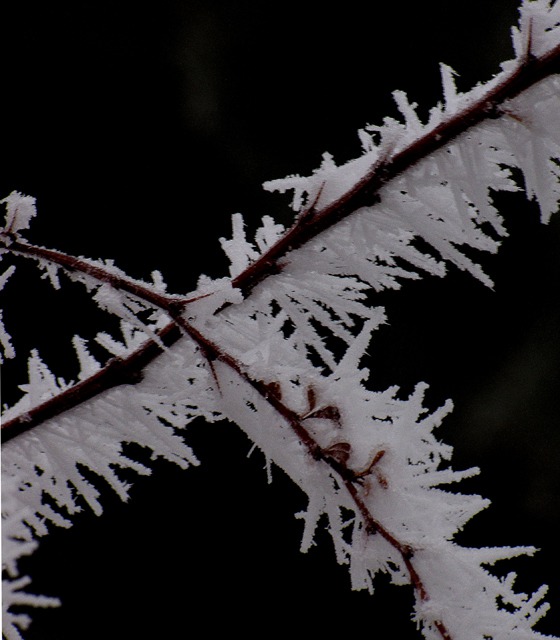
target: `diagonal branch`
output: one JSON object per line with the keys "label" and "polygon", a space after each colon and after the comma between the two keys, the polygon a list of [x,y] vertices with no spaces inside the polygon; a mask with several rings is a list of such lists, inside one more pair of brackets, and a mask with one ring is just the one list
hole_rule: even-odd
{"label": "diagonal branch", "polygon": [[[419,161],[441,148],[469,129],[487,119],[502,116],[501,105],[546,77],[560,72],[560,44],[538,58],[531,54],[529,40],[526,55],[521,57],[516,68],[478,99],[418,138],[401,150],[387,157],[382,157],[354,187],[321,210],[317,210],[315,201],[305,215],[301,215],[287,232],[260,257],[232,280],[232,287],[240,289],[246,297],[257,284],[279,271],[282,258],[345,218],[361,207],[374,204],[379,198],[380,189]],[[79,271],[167,311],[172,317],[197,298],[186,298],[161,294],[137,281],[84,260],[56,251],[34,246],[3,232],[2,239],[5,251],[52,262],[70,271]],[[45,419],[55,416],[109,388],[122,383],[116,375],[117,364],[108,363],[105,368],[73,388],[47,401],[21,417],[5,422],[2,426],[2,442],[41,423]],[[161,347],[149,340],[145,345],[119,362],[120,370],[141,369],[161,353]],[[180,332],[172,329],[173,323],[162,330],[169,345],[180,337]]]}
{"label": "diagonal branch", "polygon": [[[133,287],[129,281],[80,259],[36,247],[23,243],[17,243],[13,250],[24,255],[44,258],[48,257],[57,264],[80,271],[92,277],[116,286],[122,283],[129,293],[155,305],[170,315],[172,321],[159,331],[159,338],[168,343],[176,341],[181,335],[178,328],[198,345],[210,363],[216,360],[231,368],[285,419],[309,455],[315,460],[327,464],[339,477],[355,504],[357,511],[364,521],[367,535],[380,535],[400,554],[408,571],[411,583],[420,600],[425,601],[429,599],[429,594],[413,563],[414,550],[400,541],[373,516],[360,495],[359,489],[360,477],[339,458],[332,455],[320,446],[303,424],[303,418],[281,400],[280,396],[271,392],[270,385],[261,380],[254,379],[240,362],[215,343],[207,338],[183,316],[174,299],[154,293],[151,289],[135,281]],[[4,442],[57,414],[119,384],[133,384],[141,380],[140,371],[163,350],[155,340],[148,340],[127,358],[115,358],[96,374],[21,416],[3,425],[1,430],[6,432]],[[439,620],[434,623],[443,640],[452,640],[443,622]]]}
{"label": "diagonal branch", "polygon": [[208,294],[191,298],[161,293],[148,286],[144,283],[133,279],[119,272],[104,265],[97,264],[84,258],[74,256],[58,251],[34,245],[22,240],[19,236],[15,236],[0,230],[0,242],[6,252],[48,262],[63,268],[69,273],[77,272],[90,277],[97,282],[111,285],[114,289],[122,291],[162,309],[174,308],[179,309],[186,307],[189,303],[204,297]]}
{"label": "diagonal branch", "polygon": [[166,326],[156,332],[158,340],[149,339],[138,348],[125,357],[116,357],[111,359],[97,372],[21,414],[9,420],[3,421],[1,427],[1,442],[4,443],[54,417],[58,416],[92,398],[114,387],[126,384],[135,384],[141,381],[143,369],[163,352],[163,346],[168,347],[175,343],[183,334],[174,322],[169,322]]}
{"label": "diagonal branch", "polygon": [[520,59],[516,68],[481,97],[425,133],[398,152],[380,158],[371,168],[366,175],[347,192],[321,210],[315,212],[315,204],[266,252],[232,281],[232,285],[247,295],[254,287],[269,276],[279,271],[279,261],[288,253],[302,246],[322,232],[336,224],[363,206],[371,206],[379,201],[379,192],[384,186],[420,161],[446,145],[471,128],[486,120],[503,116],[501,105],[551,75],[560,74],[560,44],[538,58],[529,52]]}

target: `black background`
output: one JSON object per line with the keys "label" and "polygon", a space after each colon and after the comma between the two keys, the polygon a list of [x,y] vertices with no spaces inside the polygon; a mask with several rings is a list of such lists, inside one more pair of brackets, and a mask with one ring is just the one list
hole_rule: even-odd
{"label": "black background", "polygon": [[[160,1],[156,3],[86,1],[44,3],[19,0],[1,8],[2,90],[0,198],[15,189],[37,198],[39,214],[28,237],[38,243],[84,256],[112,258],[133,276],[145,277],[158,268],[174,292],[193,289],[199,274],[228,275],[217,238],[230,235],[230,215],[241,210],[251,225],[267,213],[286,223],[291,219],[287,199],[261,191],[262,181],[315,169],[326,150],[340,163],[360,153],[356,129],[395,113],[390,91],[404,88],[424,113],[440,98],[439,61],[459,71],[461,88],[489,78],[512,53],[508,28],[517,20],[516,1],[483,1],[374,3]],[[278,470],[268,486],[261,454],[246,458],[250,444],[235,426],[195,424],[186,436],[203,464],[186,472],[157,462],[152,477],[138,479],[125,506],[108,492],[103,517],[82,513],[71,531],[55,531],[21,567],[32,574],[36,591],[61,596],[64,607],[37,613],[25,640],[177,637],[237,633],[256,638],[278,632],[320,635],[337,629],[370,637],[419,638],[419,633],[408,618],[412,596],[408,589],[386,586],[381,578],[375,596],[351,592],[345,568],[337,567],[326,535],[307,556],[298,552],[302,524],[292,516],[306,504],[304,498]],[[420,379],[431,384],[429,400],[435,407],[451,396],[457,408],[440,429],[439,437],[455,446],[454,467],[480,466],[483,474],[463,487],[492,499],[493,505],[469,524],[459,538],[466,545],[532,544],[543,549],[534,559],[503,563],[502,571],[519,569],[521,588],[534,591],[543,581],[551,586],[549,601],[558,604],[539,627],[544,632],[559,633],[559,434],[560,307],[558,300],[560,229],[558,220],[542,228],[535,207],[512,195],[499,197],[510,234],[499,255],[483,259],[496,284],[493,292],[463,273],[406,285],[402,291],[378,296],[375,303],[386,304],[390,322],[371,342],[372,382],[381,388],[398,383],[407,391]],[[105,321],[80,289],[68,286],[57,294],[24,269],[5,294],[5,320],[14,333],[20,358],[33,346],[62,375],[73,374],[71,335],[93,336]],[[24,365],[6,364],[3,377],[3,400],[12,401],[16,384],[24,381]]]}

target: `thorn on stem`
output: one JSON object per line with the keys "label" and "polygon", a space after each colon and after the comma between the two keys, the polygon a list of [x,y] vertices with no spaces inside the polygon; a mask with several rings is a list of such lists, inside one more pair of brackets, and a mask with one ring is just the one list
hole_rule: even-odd
{"label": "thorn on stem", "polygon": [[413,558],[414,554],[414,550],[410,545],[404,544],[406,545],[401,545],[400,551],[402,555],[405,560],[409,561]]}
{"label": "thorn on stem", "polygon": [[310,385],[307,389],[308,412],[301,416],[302,420],[313,418],[318,419],[325,419],[333,421],[338,427],[342,427],[340,410],[335,405],[330,405],[316,409],[317,403],[317,395],[314,387]]}
{"label": "thorn on stem", "polygon": [[144,377],[143,371],[136,367],[132,367],[120,357],[114,357],[107,362],[106,368],[111,371],[111,376],[115,381],[115,385],[119,385],[123,384],[128,385],[134,385],[140,383]]}
{"label": "thorn on stem", "polygon": [[368,475],[372,472],[374,468],[383,457],[385,455],[386,451],[382,449],[382,450],[377,451],[368,465],[361,471],[356,473],[356,478],[362,478]]}
{"label": "thorn on stem", "polygon": [[368,520],[365,525],[365,530],[368,535],[373,535],[379,532],[379,526],[372,520]]}
{"label": "thorn on stem", "polygon": [[221,394],[221,388],[220,384],[214,365],[214,360],[216,360],[216,354],[211,353],[209,349],[199,344],[199,348],[204,357],[207,362],[212,375],[216,383],[217,389]]}
{"label": "thorn on stem", "polygon": [[323,450],[324,455],[329,458],[344,466],[346,466],[351,453],[351,445],[346,442],[338,442],[334,444]]}
{"label": "thorn on stem", "polygon": [[325,181],[324,180],[310,205],[300,213],[298,220],[298,223],[301,223],[311,218],[315,217],[317,213],[317,209],[316,207],[321,196],[325,185]]}
{"label": "thorn on stem", "polygon": [[525,49],[522,61],[523,66],[528,66],[536,60],[536,57],[532,51],[533,47],[533,20],[532,15],[529,20],[527,31],[528,31],[527,38],[525,45]]}
{"label": "thorn on stem", "polygon": [[282,400],[282,395],[281,386],[279,382],[274,381],[264,385],[266,390],[265,398],[273,397],[279,400]]}
{"label": "thorn on stem", "polygon": [[307,389],[307,396],[308,406],[309,412],[311,412],[315,409],[316,405],[316,401],[317,401],[315,389],[311,386],[310,385]]}
{"label": "thorn on stem", "polygon": [[335,422],[337,426],[341,427],[341,417],[339,409],[335,406],[330,405],[311,412],[302,417],[305,419],[316,418],[323,419],[327,419]]}

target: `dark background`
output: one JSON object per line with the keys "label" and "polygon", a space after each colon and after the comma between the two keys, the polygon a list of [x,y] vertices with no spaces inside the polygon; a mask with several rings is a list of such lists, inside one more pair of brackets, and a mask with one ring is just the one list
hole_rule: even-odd
{"label": "dark background", "polygon": [[[107,1],[41,2],[16,1],[0,9],[2,90],[0,199],[15,189],[37,198],[39,215],[28,238],[43,245],[90,257],[112,258],[133,276],[145,277],[158,268],[175,292],[192,290],[199,274],[227,275],[217,238],[230,235],[230,215],[241,210],[253,224],[265,213],[289,222],[288,199],[261,191],[262,181],[315,169],[326,150],[340,163],[360,153],[356,129],[396,114],[390,91],[403,88],[425,111],[441,98],[438,64],[443,61],[459,72],[461,88],[489,78],[511,54],[509,27],[517,20],[517,1],[454,1],[370,3],[180,1],[138,2]],[[33,575],[36,592],[60,595],[64,607],[37,613],[25,640],[105,639],[195,636],[236,633],[259,638],[272,632],[319,636],[336,628],[355,634],[404,639],[420,637],[410,620],[411,590],[379,584],[375,596],[350,591],[346,569],[337,567],[326,535],[307,556],[298,552],[302,524],[292,516],[306,504],[304,498],[278,470],[268,486],[260,454],[247,458],[250,444],[235,426],[195,424],[186,436],[203,464],[184,473],[168,464],[156,464],[153,477],[138,479],[126,505],[108,493],[104,518],[82,513],[72,530],[53,533],[21,568]],[[559,331],[560,221],[541,227],[536,210],[519,196],[499,197],[510,234],[499,255],[483,260],[496,285],[493,292],[464,274],[452,270],[447,278],[407,284],[402,291],[378,296],[375,304],[386,304],[390,322],[372,341],[372,382],[381,388],[398,383],[407,391],[422,379],[431,385],[429,400],[435,407],[451,396],[457,408],[440,429],[439,437],[455,446],[454,467],[481,466],[482,476],[464,483],[464,490],[490,497],[494,504],[470,523],[458,539],[465,545],[532,544],[543,549],[534,559],[503,563],[500,571],[519,570],[520,587],[530,592],[546,581],[551,587],[548,600],[557,605],[538,628],[547,633],[560,632],[559,523],[560,438],[558,434],[560,350]],[[105,320],[79,288],[68,286],[56,294],[24,268],[5,293],[5,321],[14,332],[20,358],[33,346],[62,375],[73,374],[71,335],[93,336]],[[6,364],[3,377],[3,401],[11,401],[24,375],[24,364]]]}

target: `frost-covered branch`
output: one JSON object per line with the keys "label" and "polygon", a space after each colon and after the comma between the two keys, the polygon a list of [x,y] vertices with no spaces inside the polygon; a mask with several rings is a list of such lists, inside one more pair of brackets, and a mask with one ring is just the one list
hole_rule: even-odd
{"label": "frost-covered branch", "polygon": [[[373,590],[373,577],[385,572],[395,584],[411,584],[415,594],[414,617],[427,640],[533,640],[544,637],[532,628],[546,610],[544,586],[531,595],[515,592],[513,573],[501,578],[490,574],[487,567],[502,559],[535,552],[532,547],[468,549],[454,543],[454,536],[489,501],[441,488],[477,474],[479,469],[453,470],[449,464],[453,450],[433,435],[452,405],[429,412],[424,405],[424,383],[403,399],[397,387],[370,390],[363,362],[373,331],[386,321],[385,309],[373,307],[367,295],[428,274],[442,276],[449,264],[469,272],[489,286],[492,282],[470,255],[475,251],[496,251],[506,229],[492,199],[492,192],[519,190],[510,169],[521,170],[527,194],[538,201],[544,223],[557,210],[560,193],[560,68],[560,4],[540,1],[523,3],[519,30],[514,30],[515,57],[495,79],[464,94],[457,92],[451,70],[442,66],[444,104],[433,108],[425,124],[401,91],[394,94],[403,120],[386,119],[381,126],[367,125],[360,134],[364,155],[339,167],[329,155],[310,177],[293,176],[265,184],[269,190],[293,191],[296,220],[288,230],[266,215],[252,238],[248,238],[242,216],[234,215],[232,239],[220,239],[230,263],[230,278],[200,278],[197,290],[188,296],[169,295],[160,276],[150,283],[133,280],[110,263],[79,258],[27,243],[22,237],[35,213],[33,200],[15,193],[5,199],[7,217],[2,236],[2,255],[35,259],[55,286],[60,286],[58,268],[86,287],[97,306],[121,319],[122,338],[101,332],[95,340],[113,357],[99,363],[79,336],[73,339],[81,370],[77,384],[59,379],[33,351],[24,396],[4,413],[8,437],[3,449],[3,468],[11,494],[4,511],[15,532],[9,558],[11,595],[19,591],[17,561],[51,525],[68,526],[83,501],[100,514],[99,493],[82,469],[94,470],[125,500],[129,488],[117,472],[122,468],[148,474],[147,466],[126,453],[122,443],[136,443],[183,467],[199,463],[185,441],[185,428],[196,417],[211,421],[227,418],[241,427],[271,463],[283,469],[308,497],[307,509],[299,515],[303,522],[302,551],[312,546],[319,522],[325,518],[339,564],[348,564],[353,588]],[[1,332],[7,358],[15,353],[6,329]],[[13,266],[9,266],[0,283],[13,282]],[[24,622],[10,621],[13,638]]]}
{"label": "frost-covered branch", "polygon": [[[408,105],[405,96],[399,92],[395,96],[404,116],[408,119],[409,139],[395,131],[385,132],[387,139],[379,146],[362,176],[354,176],[355,181],[346,192],[329,194],[322,184],[315,193],[310,195],[312,202],[308,208],[302,211],[296,223],[267,251],[233,279],[233,286],[242,290],[245,294],[269,275],[277,273],[282,269],[281,260],[287,253],[303,245],[322,231],[337,223],[361,208],[371,206],[379,202],[381,188],[418,163],[483,121],[504,116],[516,117],[515,111],[508,109],[506,103],[547,76],[560,73],[560,44],[538,55],[532,51],[531,27],[529,26],[524,50],[515,62],[506,66],[506,70],[487,86],[475,88],[470,95],[459,97],[446,68],[442,69],[446,102],[445,110],[433,109],[429,123],[422,125],[415,114],[413,105]],[[275,183],[271,182],[269,187],[274,188]]]}
{"label": "frost-covered branch", "polygon": [[112,388],[120,385],[135,384],[141,380],[143,368],[163,352],[161,344],[169,347],[180,338],[181,333],[177,326],[174,322],[170,322],[163,328],[156,331],[157,340],[148,339],[140,346],[127,355],[113,357],[99,370],[82,380],[24,412],[2,422],[1,429],[2,442],[7,442],[13,438],[41,424],[45,421],[63,413]]}
{"label": "frost-covered branch", "polygon": [[[99,283],[107,283],[117,291],[124,291],[153,305],[166,312],[174,320],[158,332],[158,339],[173,343],[178,336],[171,331],[177,326],[197,344],[210,364],[217,360],[227,366],[256,391],[288,424],[313,460],[327,464],[338,477],[354,502],[356,511],[363,518],[367,535],[379,535],[391,545],[400,556],[420,601],[429,600],[430,596],[413,562],[414,548],[401,542],[374,517],[358,491],[386,451],[380,451],[362,472],[354,471],[347,464],[352,447],[344,441],[323,449],[304,425],[305,420],[335,420],[340,427],[340,410],[334,406],[316,408],[314,390],[308,389],[309,410],[303,417],[283,402],[278,387],[257,379],[253,379],[240,362],[204,336],[182,316],[185,302],[178,303],[176,298],[163,295],[137,282],[133,282],[109,269],[69,255],[14,241],[10,247],[10,252],[48,261],[72,272],[78,272]],[[142,377],[138,375],[144,367],[162,352],[162,347],[156,340],[146,342],[125,358],[119,357],[111,359],[105,367],[80,383],[53,397],[26,413],[7,421],[2,427],[8,434],[6,441],[20,434],[27,429],[78,404],[78,397],[82,402],[117,385],[138,383]],[[432,622],[445,640],[452,638],[441,619]],[[188,300],[193,302],[207,296],[201,296]]]}
{"label": "frost-covered branch", "polygon": [[[285,265],[284,260],[287,254],[304,245],[324,231],[360,209],[379,203],[381,189],[420,161],[485,120],[507,117],[523,123],[523,114],[518,114],[506,103],[549,75],[560,73],[560,44],[543,51],[533,49],[533,17],[528,17],[524,34],[517,39],[518,58],[506,65],[504,71],[486,86],[478,87],[469,94],[458,96],[453,81],[446,68],[442,70],[446,103],[444,109],[434,108],[428,124],[422,125],[403,94],[396,93],[395,97],[408,121],[409,139],[398,131],[384,132],[385,138],[369,161],[369,166],[360,159],[366,174],[352,176],[354,182],[340,195],[340,184],[327,195],[324,182],[313,193],[309,192],[310,204],[301,211],[293,225],[260,255],[256,254],[253,260],[232,278],[231,286],[247,296],[254,287],[269,276],[280,273]],[[7,251],[37,258],[72,271],[77,270],[161,308],[180,310],[196,299],[165,295],[127,277],[113,268],[110,272],[93,263],[55,251],[30,245],[12,237],[14,221],[10,217],[2,235],[2,241]],[[57,401],[50,400],[41,407],[4,423],[2,433],[3,440],[30,428],[61,411],[125,380],[125,372],[140,367],[140,357],[129,355],[125,365],[120,362],[111,362],[106,372],[98,372],[92,382],[85,381]],[[142,349],[143,354],[160,352],[155,343],[148,342]],[[165,332],[171,342],[179,335],[169,326]],[[269,188],[285,188],[282,181],[269,182]],[[548,219],[552,211],[543,210],[543,218]],[[142,362],[149,363],[144,354]]]}

